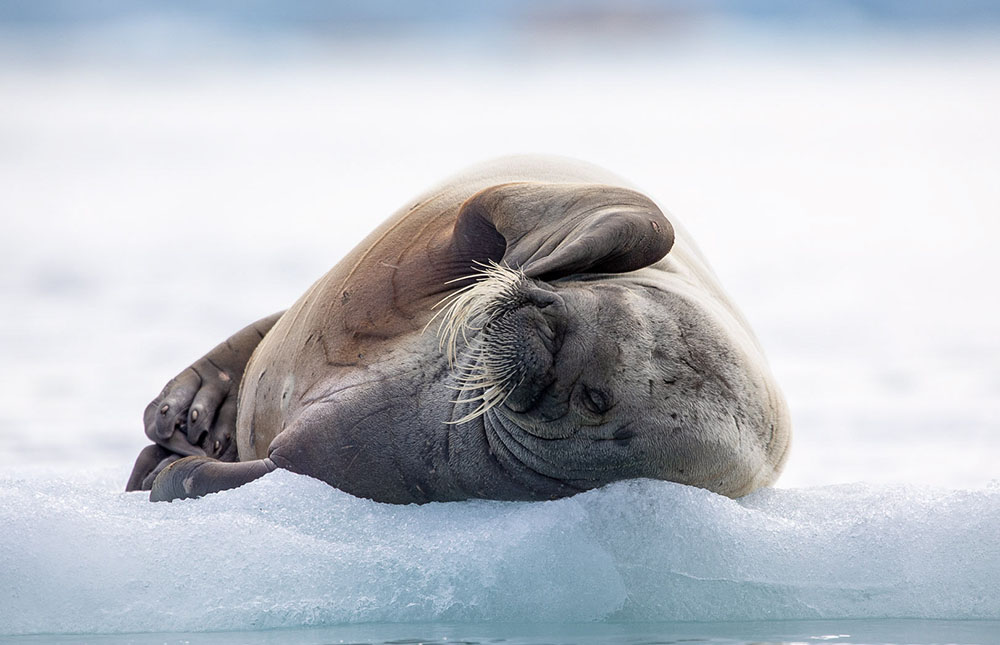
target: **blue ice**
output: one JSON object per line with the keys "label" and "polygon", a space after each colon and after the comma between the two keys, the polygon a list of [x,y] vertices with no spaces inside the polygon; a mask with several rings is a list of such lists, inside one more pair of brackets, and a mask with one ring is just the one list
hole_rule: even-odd
{"label": "blue ice", "polygon": [[1000,487],[972,490],[850,485],[803,489],[767,489],[736,501],[700,489],[647,480],[624,482],[562,500],[540,503],[471,502],[404,506],[385,505],[351,496],[310,478],[279,471],[239,489],[196,500],[152,504],[144,494],[117,492],[119,473],[73,474],[27,473],[0,475],[0,634],[236,630],[369,622],[466,622],[695,621],[915,617],[945,619],[1000,618]]}

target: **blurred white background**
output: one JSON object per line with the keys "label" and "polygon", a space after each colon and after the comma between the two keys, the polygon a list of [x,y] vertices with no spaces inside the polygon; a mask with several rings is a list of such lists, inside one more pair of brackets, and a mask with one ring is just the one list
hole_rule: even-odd
{"label": "blurred white background", "polygon": [[373,227],[417,193],[470,163],[509,153],[538,152],[574,156],[606,167],[644,188],[689,229],[758,333],[791,405],[795,436],[783,488],[864,480],[978,488],[1000,479],[1000,311],[997,294],[1000,187],[1000,11],[992,3],[854,2],[554,2],[124,2],[7,2],[0,12],[0,468],[120,469],[123,479],[142,445],[141,410],[171,376],[244,324],[289,305]]}

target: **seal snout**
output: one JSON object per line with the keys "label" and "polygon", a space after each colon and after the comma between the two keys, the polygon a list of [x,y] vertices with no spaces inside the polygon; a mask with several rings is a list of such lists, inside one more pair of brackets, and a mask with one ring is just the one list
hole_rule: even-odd
{"label": "seal snout", "polygon": [[500,403],[519,414],[533,409],[554,380],[554,361],[561,344],[563,300],[559,295],[530,280],[524,280],[517,289],[505,294],[504,300],[494,311],[493,315],[482,325],[480,334],[476,341],[479,366],[484,377],[483,382],[491,385],[501,397]]}
{"label": "seal snout", "polygon": [[553,381],[553,360],[561,344],[565,306],[562,297],[546,284],[529,278],[516,269],[494,265],[481,272],[478,283],[455,294],[446,309],[439,333],[460,391],[467,393],[457,402],[466,403],[480,401],[478,407],[455,423],[464,422],[480,416],[496,405],[504,404],[516,412],[531,409]]}
{"label": "seal snout", "polygon": [[533,408],[541,396],[554,380],[553,370],[554,356],[558,351],[560,338],[558,318],[545,310],[557,309],[562,301],[554,294],[536,288],[529,297],[529,302],[492,321],[484,330],[485,355],[501,357],[512,365],[516,377],[510,380],[511,388],[506,392],[505,405],[516,412],[525,412]]}

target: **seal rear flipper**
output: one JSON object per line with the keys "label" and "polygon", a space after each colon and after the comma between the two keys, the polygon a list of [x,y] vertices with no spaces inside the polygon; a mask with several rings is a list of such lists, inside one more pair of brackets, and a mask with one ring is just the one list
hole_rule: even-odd
{"label": "seal rear flipper", "polygon": [[600,273],[633,271],[657,262],[669,252],[674,242],[673,227],[660,209],[648,198],[634,190],[608,185],[517,182],[493,186],[475,194],[462,205],[455,227],[454,242],[460,253],[475,256],[479,260],[496,260],[502,248],[502,262],[508,266],[521,269],[528,277],[550,280],[577,273]]}
{"label": "seal rear flipper", "polygon": [[174,462],[162,470],[153,482],[150,495],[150,501],[171,501],[175,499],[196,498],[212,493],[239,487],[275,470],[277,466],[269,459],[265,459],[242,462],[223,462],[206,457],[190,456]]}

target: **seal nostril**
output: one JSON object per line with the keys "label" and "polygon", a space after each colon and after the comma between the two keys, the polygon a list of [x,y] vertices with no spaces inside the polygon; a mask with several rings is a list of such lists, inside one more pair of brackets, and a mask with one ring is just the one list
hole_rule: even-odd
{"label": "seal nostril", "polygon": [[560,304],[562,300],[560,296],[552,291],[532,285],[524,288],[524,297],[534,306],[538,309],[545,309],[552,305]]}

